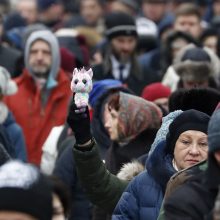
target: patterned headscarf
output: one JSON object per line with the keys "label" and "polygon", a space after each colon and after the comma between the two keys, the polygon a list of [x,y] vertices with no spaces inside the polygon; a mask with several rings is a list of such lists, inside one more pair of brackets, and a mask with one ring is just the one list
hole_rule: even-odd
{"label": "patterned headscarf", "polygon": [[139,134],[143,131],[148,128],[159,128],[161,124],[162,117],[162,113],[160,109],[152,102],[143,99],[143,98],[133,95],[128,94],[121,92],[119,94],[119,108],[118,113],[119,111],[118,120],[118,126],[119,142],[128,142],[133,139]]}

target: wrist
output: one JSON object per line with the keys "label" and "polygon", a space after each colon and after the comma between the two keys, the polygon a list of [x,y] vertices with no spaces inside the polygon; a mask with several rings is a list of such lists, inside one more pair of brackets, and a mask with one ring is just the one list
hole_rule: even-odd
{"label": "wrist", "polygon": [[74,148],[78,149],[76,150],[85,151],[90,151],[93,147],[95,144],[95,139],[92,137],[90,140],[83,144],[77,144],[77,142],[74,146]]}
{"label": "wrist", "polygon": [[91,138],[90,140],[85,143],[81,144],[76,144],[80,147],[85,147],[89,146],[92,142]]}

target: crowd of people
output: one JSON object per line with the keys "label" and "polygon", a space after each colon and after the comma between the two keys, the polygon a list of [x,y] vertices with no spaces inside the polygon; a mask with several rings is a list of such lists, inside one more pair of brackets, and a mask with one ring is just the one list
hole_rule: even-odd
{"label": "crowd of people", "polygon": [[[220,49],[220,0],[0,0],[0,220],[45,220],[118,220],[220,220]],[[70,86],[74,68],[93,69],[93,87],[89,95],[88,106],[77,107]]]}

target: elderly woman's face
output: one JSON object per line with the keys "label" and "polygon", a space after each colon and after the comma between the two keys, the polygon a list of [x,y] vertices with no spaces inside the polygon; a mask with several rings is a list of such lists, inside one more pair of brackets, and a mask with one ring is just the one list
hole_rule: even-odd
{"label": "elderly woman's face", "polygon": [[182,133],[181,134],[177,140],[176,143],[174,150],[174,159],[178,170],[181,170],[189,167],[203,160],[207,159],[208,145],[207,140],[207,136],[205,133],[198,131],[193,130],[189,130]]}

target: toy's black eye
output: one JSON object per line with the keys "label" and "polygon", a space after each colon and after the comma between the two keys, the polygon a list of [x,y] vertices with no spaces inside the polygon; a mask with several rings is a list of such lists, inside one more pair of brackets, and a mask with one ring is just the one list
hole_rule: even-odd
{"label": "toy's black eye", "polygon": [[75,82],[73,83],[77,84],[79,80],[77,79],[73,81]]}
{"label": "toy's black eye", "polygon": [[86,81],[88,80],[84,79],[81,81],[85,84],[88,82]]}

